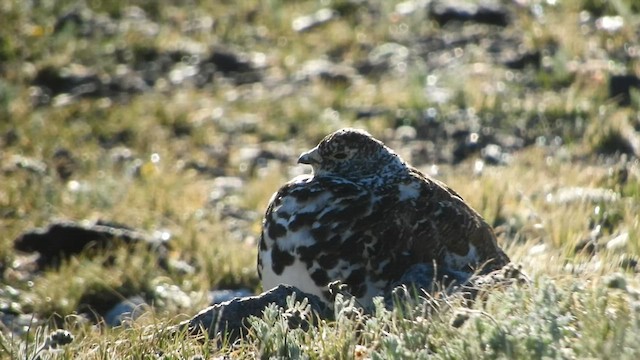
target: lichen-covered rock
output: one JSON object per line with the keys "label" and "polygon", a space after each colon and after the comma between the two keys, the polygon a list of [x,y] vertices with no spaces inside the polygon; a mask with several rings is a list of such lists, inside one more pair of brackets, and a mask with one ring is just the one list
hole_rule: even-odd
{"label": "lichen-covered rock", "polygon": [[305,293],[290,285],[280,285],[268,291],[256,296],[241,297],[211,306],[201,311],[192,318],[178,325],[174,330],[179,331],[186,327],[191,334],[205,334],[212,339],[219,335],[227,338],[232,341],[245,334],[248,324],[246,320],[252,316],[260,317],[263,311],[268,305],[273,303],[280,307],[285,308],[287,304],[287,298],[295,294],[296,299],[307,299],[312,311],[320,318],[328,318],[331,314],[330,309],[316,296]]}

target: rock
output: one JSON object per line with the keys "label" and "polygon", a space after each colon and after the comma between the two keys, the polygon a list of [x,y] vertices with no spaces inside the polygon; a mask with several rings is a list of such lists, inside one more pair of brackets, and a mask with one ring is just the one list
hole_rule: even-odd
{"label": "rock", "polygon": [[522,70],[528,66],[530,66],[536,69],[540,68],[541,64],[542,57],[541,52],[536,50],[530,51],[522,51],[512,52],[505,55],[503,57],[501,60],[502,64],[511,69],[518,70]]}
{"label": "rock", "polygon": [[408,47],[397,43],[389,42],[380,45],[372,49],[368,55],[366,60],[360,62],[355,66],[358,72],[362,75],[379,75],[387,72],[392,69],[401,67],[404,64],[409,60],[410,51]]}
{"label": "rock", "polygon": [[47,165],[43,162],[39,160],[19,155],[14,155],[9,158],[8,164],[2,168],[3,172],[13,172],[19,169],[26,170],[26,171],[40,176],[44,176],[47,172]]}
{"label": "rock", "polygon": [[212,190],[209,196],[209,200],[212,204],[222,200],[231,195],[240,193],[245,187],[245,181],[243,178],[235,176],[219,176],[214,179],[212,185]]}
{"label": "rock", "polygon": [[215,73],[217,72],[234,80],[237,85],[257,82],[261,80],[261,76],[257,68],[252,62],[248,55],[226,49],[214,49],[206,59],[199,64],[199,71],[202,78],[210,81]]}
{"label": "rock", "polygon": [[631,89],[640,89],[640,78],[635,75],[612,75],[609,80],[609,98],[616,100],[619,104],[623,106],[627,106],[631,104],[631,94],[630,96]]}
{"label": "rock", "polygon": [[292,21],[292,29],[296,32],[305,32],[324,24],[325,24],[337,17],[338,13],[332,9],[326,8],[322,8],[312,14],[298,17]]}
{"label": "rock", "polygon": [[316,59],[305,62],[302,66],[301,70],[295,74],[296,79],[306,81],[318,79],[330,85],[347,86],[351,84],[355,75],[356,70],[346,65],[337,64],[325,59]]}
{"label": "rock", "polygon": [[18,337],[27,335],[31,333],[35,327],[39,326],[42,322],[42,320],[38,318],[36,314],[21,314],[7,313],[0,311],[0,332],[9,336],[13,336]]}
{"label": "rock", "polygon": [[181,309],[191,308],[192,304],[192,297],[184,291],[178,286],[174,284],[160,283],[154,286],[153,291],[154,305],[164,308],[171,306]]}
{"label": "rock", "polygon": [[567,187],[559,189],[555,194],[550,193],[546,195],[547,202],[561,204],[566,204],[579,202],[602,203],[616,202],[620,199],[620,195],[616,192],[610,189],[604,188]]}
{"label": "rock", "polygon": [[19,251],[26,252],[38,252],[40,256],[38,263],[40,268],[52,266],[58,266],[61,260],[70,256],[81,252],[89,245],[94,249],[104,248],[115,244],[115,240],[120,240],[126,244],[133,244],[145,243],[158,254],[160,266],[165,264],[168,246],[166,237],[157,238],[121,225],[103,222],[89,223],[79,223],[68,221],[64,222],[55,222],[46,227],[25,232],[14,240],[14,248]]}
{"label": "rock", "polygon": [[[322,301],[317,296],[305,293],[292,286],[282,284],[270,290],[255,296],[245,296],[243,292],[235,293],[222,292],[222,297],[240,295],[230,300],[215,304],[201,311],[193,317],[175,326],[172,331],[179,332],[187,329],[192,335],[198,335],[204,333],[211,339],[218,337],[228,339],[231,343],[247,333],[248,318],[252,316],[260,317],[267,306],[273,304],[286,310],[288,297],[294,295],[296,300],[307,299],[314,316],[320,319],[329,319],[333,317],[334,309]],[[484,274],[474,275],[470,272],[453,271],[445,269],[436,269],[433,264],[415,264],[392,286],[392,290],[384,295],[385,304],[390,308],[394,307],[394,299],[407,299],[422,295],[413,291],[414,290],[430,293],[443,290],[450,294],[459,291],[467,300],[472,300],[482,291],[486,291],[494,288],[528,280],[519,267],[510,264],[499,270]],[[342,287],[339,280],[329,285],[332,292],[336,295],[349,296],[348,289]],[[309,323],[297,326],[304,328],[308,327]],[[361,309],[356,311],[368,310],[372,309]]]}
{"label": "rock", "polygon": [[638,272],[638,257],[633,255],[628,255],[623,257],[620,261],[619,265],[622,269],[631,271],[635,272]]}
{"label": "rock", "polygon": [[254,293],[248,289],[239,289],[237,290],[218,290],[210,291],[209,294],[210,301],[210,305],[214,305],[218,304],[232,300],[236,298],[252,296]]}
{"label": "rock", "polygon": [[240,148],[235,156],[231,156],[230,160],[230,164],[236,166],[243,175],[255,176],[258,169],[266,167],[270,160],[277,160],[281,161],[284,159],[278,154],[262,147],[246,146]]}
{"label": "rock", "polygon": [[69,150],[65,148],[58,148],[54,153],[52,161],[55,170],[60,179],[64,180],[68,180],[73,174],[77,167],[77,162],[75,158]]}
{"label": "rock", "polygon": [[438,24],[443,25],[451,21],[467,22],[471,22],[501,26],[503,27],[508,25],[510,21],[510,15],[506,8],[501,4],[487,1],[474,2],[464,1],[433,1],[430,7],[430,17],[435,20]]}
{"label": "rock", "polygon": [[193,335],[205,333],[212,339],[221,334],[228,338],[229,342],[233,342],[246,333],[248,325],[246,321],[249,317],[254,316],[260,317],[264,309],[271,303],[283,308],[287,307],[287,297],[295,295],[298,300],[307,298],[312,311],[321,318],[329,318],[332,313],[328,306],[315,295],[307,294],[294,287],[287,285],[281,285],[259,295],[237,298],[208,307],[190,319],[177,325],[173,330],[180,331],[186,328]]}
{"label": "rock", "polygon": [[605,31],[611,33],[617,32],[624,27],[624,18],[621,16],[605,16],[598,18],[595,22],[596,27],[598,30]]}
{"label": "rock", "polygon": [[72,64],[62,68],[48,66],[40,69],[31,83],[39,89],[33,93],[33,100],[36,105],[47,105],[51,103],[57,106],[67,105],[78,98],[120,97],[147,91],[149,88],[143,79],[136,72],[125,71],[120,75],[111,76],[103,74],[99,74],[93,69],[77,64]]}
{"label": "rock", "polygon": [[72,64],[63,68],[58,68],[51,66],[44,67],[37,73],[33,81],[33,85],[39,86],[47,89],[51,97],[61,94],[69,94],[75,96],[97,96],[103,88],[103,83],[99,76],[91,69],[81,65],[76,64]]}
{"label": "rock", "polygon": [[482,159],[488,164],[493,165],[505,165],[509,164],[510,160],[510,155],[502,151],[502,147],[496,144],[489,144],[480,150]]}
{"label": "rock", "polygon": [[104,320],[107,325],[113,327],[120,326],[127,323],[126,322],[134,320],[144,313],[149,310],[149,306],[141,296],[133,296],[117,304],[104,314]]}
{"label": "rock", "polygon": [[625,124],[615,129],[609,129],[607,134],[602,137],[594,146],[595,151],[601,154],[615,155],[618,154],[629,155],[637,157],[640,157],[640,136],[636,130],[631,126],[627,124]]}
{"label": "rock", "polygon": [[476,132],[472,132],[466,129],[460,129],[451,134],[452,139],[456,141],[456,144],[452,152],[454,164],[458,163],[466,159],[470,155],[478,151],[482,147],[484,139]]}
{"label": "rock", "polygon": [[613,251],[620,250],[624,250],[629,242],[629,237],[630,237],[628,232],[622,232],[622,233],[618,235],[613,237],[606,242],[606,249],[609,250]]}
{"label": "rock", "polygon": [[613,273],[603,279],[606,287],[611,289],[615,289],[626,290],[627,288],[627,281],[624,275],[624,274],[616,272],[617,273]]}
{"label": "rock", "polygon": [[397,4],[394,9],[396,13],[402,16],[407,16],[412,14],[419,10],[422,10],[428,6],[430,0],[408,0]]}

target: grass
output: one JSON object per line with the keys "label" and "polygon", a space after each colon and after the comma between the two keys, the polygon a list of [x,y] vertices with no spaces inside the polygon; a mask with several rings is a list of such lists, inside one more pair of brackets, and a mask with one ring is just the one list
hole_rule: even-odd
{"label": "grass", "polygon": [[[475,24],[438,26],[421,9],[405,15],[395,12],[397,2],[306,1],[149,3],[114,0],[85,2],[43,1],[38,5],[12,0],[0,4],[0,164],[0,309],[12,309],[25,323],[15,332],[0,327],[0,358],[71,358],[198,359],[291,357],[296,358],[474,358],[637,358],[640,352],[640,286],[636,268],[626,266],[640,257],[640,169],[637,157],[640,122],[636,106],[623,107],[607,97],[607,80],[610,74],[638,74],[638,61],[631,44],[638,44],[638,9],[634,1],[535,1],[507,5],[514,23],[502,31]],[[208,290],[243,287],[261,290],[255,269],[256,241],[267,200],[279,185],[302,170],[293,164],[297,155],[340,126],[357,126],[393,143],[393,128],[404,124],[428,130],[431,122],[447,125],[472,120],[478,133],[521,139],[508,166],[486,166],[481,174],[474,171],[477,154],[455,165],[437,164],[438,177],[455,189],[495,227],[501,244],[533,282],[492,290],[470,306],[455,296],[425,299],[391,312],[380,306],[374,314],[362,315],[345,303],[337,304],[334,322],[310,318],[304,303],[291,306],[298,310],[269,308],[240,342],[223,343],[167,332],[167,328],[206,307]],[[172,82],[165,73],[187,64],[171,64],[150,85],[150,91],[119,97],[87,97],[75,99],[53,93],[50,103],[39,104],[33,80],[45,68],[94,73],[103,80],[127,69],[145,69],[152,54],[207,53],[212,49],[229,49],[264,62],[261,82],[240,85],[221,77],[202,85]],[[163,231],[171,235],[170,262],[189,264],[189,269],[158,267],[154,254],[143,248],[121,249],[72,257],[54,269],[31,272],[29,258],[13,251],[13,240],[29,229],[45,226],[55,220],[109,220],[148,232]],[[325,59],[357,68],[376,47],[393,42],[409,50],[392,71],[351,77],[346,86],[314,78],[300,80],[300,71],[307,61]],[[153,307],[127,326],[112,328],[87,320],[86,303],[111,303],[139,294]],[[489,41],[500,35],[541,54],[541,66],[515,70],[499,65],[472,36]],[[291,21],[324,7],[339,11],[340,17],[308,32],[295,33]],[[609,190],[615,201],[575,195],[570,201],[556,201],[560,193],[572,188]],[[597,31],[592,21],[601,15],[622,15],[626,25],[618,32]],[[88,23],[56,28],[56,21],[74,8],[85,8]],[[60,176],[54,154],[63,148],[72,155],[73,171],[69,179]],[[419,46],[446,35],[459,47],[422,53]],[[270,150],[277,158],[253,165],[246,154],[253,148]],[[425,85],[446,88],[451,95],[444,102],[425,91]],[[316,324],[307,330],[290,325],[293,312]],[[222,185],[227,177],[240,182],[239,190],[225,190]],[[582,249],[585,242],[595,237],[596,254]],[[146,17],[132,19],[133,6],[140,6]],[[396,141],[398,152],[411,154],[411,148]],[[611,240],[624,238],[629,240],[611,247]],[[580,22],[589,10],[592,22]],[[452,147],[450,140],[432,146]],[[180,295],[167,296],[167,289]]]}

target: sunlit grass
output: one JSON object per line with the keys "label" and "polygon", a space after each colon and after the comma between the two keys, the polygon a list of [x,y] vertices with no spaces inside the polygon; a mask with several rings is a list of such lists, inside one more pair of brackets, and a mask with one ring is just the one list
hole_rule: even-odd
{"label": "sunlit grass", "polygon": [[[525,50],[541,51],[541,66],[515,70],[495,65],[481,46],[474,44],[444,53],[446,66],[430,68],[429,55],[414,52],[415,44],[448,34],[461,41],[469,34],[451,25],[444,29],[428,18],[428,8],[401,15],[393,2],[199,1],[177,4],[114,0],[78,3],[71,1],[24,2],[13,0],[0,3],[0,62],[0,229],[0,264],[4,286],[11,286],[12,307],[33,318],[33,326],[20,336],[1,329],[0,356],[30,359],[58,326],[70,331],[75,339],[56,353],[43,349],[44,358],[180,358],[254,358],[306,356],[312,358],[638,358],[640,285],[631,263],[640,257],[640,166],[638,162],[638,114],[634,107],[621,108],[607,98],[608,75],[639,70],[630,45],[637,43],[637,8],[632,1],[521,2],[510,7],[515,25],[505,28],[503,36],[516,38]],[[495,128],[497,135],[523,137],[526,148],[513,152],[507,166],[478,166],[476,153],[455,166],[439,164],[437,177],[452,187],[496,228],[500,244],[533,282],[491,291],[469,307],[454,296],[415,304],[400,312],[380,308],[369,317],[347,310],[307,331],[287,328],[282,310],[268,308],[243,340],[222,346],[167,329],[208,305],[208,290],[245,288],[260,291],[255,265],[261,217],[273,192],[292,176],[309,170],[295,164],[298,154],[312,146],[327,133],[345,125],[363,128],[388,140],[395,125],[423,125],[426,108],[437,112],[439,121],[455,121],[458,113],[477,115],[478,131]],[[42,107],[33,105],[35,75],[46,67],[88,68],[102,78],[141,61],[148,51],[169,52],[187,49],[205,54],[214,49],[229,49],[264,59],[263,81],[241,85],[220,77],[202,86],[159,79],[149,91],[120,99],[84,98],[65,103],[63,96]],[[156,253],[143,246],[119,247],[72,256],[57,267],[28,272],[28,258],[13,251],[13,240],[24,232],[60,220],[117,222],[149,234],[159,231],[169,235],[168,265],[159,264]],[[385,43],[410,49],[405,63],[372,77],[354,72],[345,85],[299,76],[306,61],[321,59],[355,68],[375,47]],[[126,326],[114,328],[92,323],[79,313],[82,303],[97,297],[110,304],[135,295],[142,295],[151,309]],[[95,14],[119,21],[138,5],[146,17],[116,32],[81,36],[75,24],[55,31],[56,20],[79,5]],[[291,22],[322,8],[332,8],[342,15],[312,31],[296,33]],[[592,17],[621,14],[626,25],[618,32],[596,31],[583,10],[593,11]],[[569,201],[557,201],[561,193],[574,188],[607,190],[614,200],[575,197]],[[270,150],[279,158],[250,167],[241,152],[250,147]],[[69,180],[58,175],[54,154],[63,148],[73,155],[74,168]],[[241,187],[217,198],[220,177],[240,178]],[[162,298],[162,287],[178,288],[189,300],[187,305]],[[445,103],[431,97],[424,87],[433,82],[453,95]],[[595,252],[584,250],[585,241],[594,238]],[[358,111],[380,110],[378,114],[358,118]],[[489,30],[473,27],[479,35]]]}

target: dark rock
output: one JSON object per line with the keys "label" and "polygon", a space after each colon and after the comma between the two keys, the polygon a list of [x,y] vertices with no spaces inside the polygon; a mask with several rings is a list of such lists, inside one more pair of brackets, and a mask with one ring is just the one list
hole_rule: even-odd
{"label": "dark rock", "polygon": [[116,49],[114,54],[118,62],[128,64],[132,67],[132,71],[140,76],[147,85],[152,86],[161,78],[165,76],[175,65],[185,59],[190,59],[196,55],[181,50],[163,51],[151,46],[141,46],[133,48],[123,47]]}
{"label": "dark rock", "polygon": [[631,255],[630,255],[623,257],[620,261],[620,267],[626,270],[632,271],[634,272],[638,272],[638,257]]}
{"label": "dark rock", "polygon": [[193,160],[189,160],[184,164],[184,169],[189,169],[194,170],[200,174],[205,175],[212,177],[220,177],[225,175],[226,173],[224,168],[219,166],[211,166],[204,162],[200,161]]}
{"label": "dark rock", "polygon": [[574,247],[574,253],[577,254],[581,254],[594,255],[598,252],[599,246],[598,242],[593,239],[589,238],[586,238],[579,241],[578,242]]}
{"label": "dark rock", "polygon": [[359,108],[354,110],[355,112],[355,118],[358,119],[366,119],[375,117],[379,116],[383,116],[389,113],[391,111],[390,110],[382,108],[370,107],[372,108]]}
{"label": "dark rock", "polygon": [[594,150],[599,153],[611,155],[618,154],[630,155],[640,157],[640,136],[635,129],[629,126],[624,126],[618,129],[612,129],[603,135],[594,146]]}
{"label": "dark rock", "polygon": [[64,180],[68,180],[73,174],[77,167],[77,162],[75,158],[69,150],[65,148],[59,148],[54,152],[53,159],[53,166],[56,172],[60,179]]}
{"label": "dark rock", "polygon": [[79,65],[76,65],[65,68],[59,68],[48,66],[39,70],[33,81],[33,85],[39,86],[46,89],[52,97],[53,96],[64,93],[76,96],[98,96],[103,86],[101,79],[95,72],[85,67]]}
{"label": "dark rock", "polygon": [[283,308],[287,307],[287,298],[294,294],[297,300],[308,299],[312,312],[321,318],[329,318],[332,313],[328,306],[315,295],[307,294],[292,286],[286,285],[281,285],[257,296],[237,298],[206,308],[190,319],[176,326],[173,330],[180,331],[185,328],[194,335],[205,333],[210,338],[214,338],[221,333],[232,342],[247,333],[247,319],[252,316],[261,317],[264,309],[271,303]]}
{"label": "dark rock", "polygon": [[542,56],[540,51],[527,51],[523,52],[518,52],[509,54],[503,58],[502,63],[507,67],[511,69],[520,70],[524,69],[525,67],[530,66],[536,69],[540,68],[541,64]]}
{"label": "dark rock", "polygon": [[48,105],[56,96],[64,94],[69,95],[62,100],[57,101],[58,104],[65,104],[74,99],[86,97],[93,98],[126,96],[146,91],[149,89],[148,85],[137,73],[131,72],[125,75],[112,77],[98,74],[92,69],[80,65],[74,64],[64,68],[57,68],[50,66],[45,67],[39,70],[32,83],[39,88],[32,94],[33,100],[36,105]]}
{"label": "dark rock", "polygon": [[62,259],[81,252],[89,247],[93,249],[102,249],[116,245],[116,239],[126,244],[136,244],[143,243],[158,254],[160,265],[165,264],[168,245],[165,238],[156,238],[135,230],[115,224],[101,223],[88,224],[71,222],[56,222],[43,229],[37,229],[21,234],[14,242],[14,248],[19,251],[26,252],[38,252],[40,256],[38,263],[40,267],[57,266]]}
{"label": "dark rock", "polygon": [[106,134],[101,132],[97,137],[99,144],[104,148],[110,149],[116,146],[122,145],[126,146],[130,144],[135,137],[135,135],[133,131],[129,129],[123,129],[112,133]]}
{"label": "dark rock", "polygon": [[239,73],[246,72],[254,70],[253,69],[250,62],[242,56],[233,52],[225,50],[214,50],[211,54],[207,62],[209,62],[215,65],[217,70],[226,74],[233,73]]}
{"label": "dark rock", "polygon": [[640,78],[635,75],[611,75],[609,82],[609,98],[615,99],[620,105],[625,106],[630,105],[631,101],[631,94],[630,96],[631,89],[640,89]]}
{"label": "dark rock", "polygon": [[471,22],[501,26],[507,26],[510,21],[510,15],[506,8],[500,4],[486,1],[478,3],[463,1],[443,2],[445,1],[434,1],[430,7],[430,17],[435,20],[438,24],[443,25],[451,21],[467,22]]}
{"label": "dark rock", "polygon": [[626,290],[627,288],[627,280],[624,274],[616,272],[604,277],[603,281],[605,286],[610,289],[615,289]]}
{"label": "dark rock", "polygon": [[451,134],[451,137],[456,143],[452,153],[453,157],[453,164],[458,163],[466,159],[470,155],[479,151],[483,144],[482,139],[479,134],[465,129],[461,129]]}
{"label": "dark rock", "polygon": [[16,129],[12,128],[11,129],[7,129],[5,133],[2,136],[0,140],[0,146],[7,147],[8,147],[15,144],[19,141],[20,137],[20,135]]}
{"label": "dark rock", "polygon": [[261,80],[261,74],[246,55],[225,49],[214,49],[208,57],[199,64],[199,85],[212,81],[213,75],[217,72],[234,80],[236,84],[244,84],[257,82]]}

